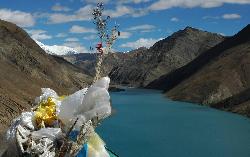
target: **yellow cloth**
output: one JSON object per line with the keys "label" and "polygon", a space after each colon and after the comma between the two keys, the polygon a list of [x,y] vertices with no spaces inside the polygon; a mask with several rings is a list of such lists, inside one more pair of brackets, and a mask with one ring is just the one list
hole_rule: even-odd
{"label": "yellow cloth", "polygon": [[46,126],[52,126],[57,119],[56,110],[56,105],[54,101],[53,103],[53,99],[50,97],[45,101],[40,102],[39,106],[38,107],[35,111],[35,119],[36,123],[38,126],[39,127],[44,124]]}
{"label": "yellow cloth", "polygon": [[101,139],[97,133],[93,133],[93,135],[89,138],[87,143],[88,147],[88,151],[86,152],[88,152],[87,157],[109,157],[109,156],[106,150],[105,149],[105,144],[103,140]]}
{"label": "yellow cloth", "polygon": [[88,139],[88,143],[89,147],[90,145],[96,149],[98,150],[99,149],[103,146],[105,145],[104,141],[102,140],[98,134],[94,132],[92,136],[90,136],[90,138]]}

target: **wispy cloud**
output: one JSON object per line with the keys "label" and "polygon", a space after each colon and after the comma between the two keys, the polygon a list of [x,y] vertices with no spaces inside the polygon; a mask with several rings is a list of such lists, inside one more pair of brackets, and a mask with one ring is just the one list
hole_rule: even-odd
{"label": "wispy cloud", "polygon": [[173,17],[169,20],[173,22],[178,22],[179,20],[179,18],[175,17]]}
{"label": "wispy cloud", "polygon": [[148,2],[153,1],[151,0],[117,0],[117,3],[123,4],[122,3],[124,4],[129,3],[135,3],[136,4]]}
{"label": "wispy cloud", "polygon": [[230,19],[228,20],[233,19],[240,19],[241,17],[241,15],[233,13],[234,14],[226,14],[222,15],[222,18],[225,19]]}
{"label": "wispy cloud", "polygon": [[18,25],[18,26],[25,27],[30,27],[35,25],[35,19],[32,15],[32,14],[29,13],[16,10],[15,11],[8,9],[0,9],[0,19],[14,23]]}
{"label": "wispy cloud", "polygon": [[142,25],[132,26],[127,29],[129,31],[134,31],[145,32],[149,32],[153,31],[156,27],[154,25],[144,24]]}
{"label": "wispy cloud", "polygon": [[104,15],[108,15],[113,18],[117,18],[122,16],[133,17],[140,17],[145,15],[149,13],[148,12],[147,8],[136,8],[121,4],[119,4],[113,9],[111,9],[104,11]]}
{"label": "wispy cloud", "polygon": [[99,2],[106,3],[107,3],[111,0],[81,0],[82,2],[91,3],[101,3]]}
{"label": "wispy cloud", "polygon": [[202,19],[207,20],[220,19],[220,16],[206,16],[202,17]]}
{"label": "wispy cloud", "polygon": [[55,36],[58,38],[63,38],[67,36],[67,34],[65,33],[59,33]]}
{"label": "wispy cloud", "polygon": [[77,38],[66,38],[65,41],[68,42],[78,42],[80,40]]}
{"label": "wispy cloud", "polygon": [[34,39],[35,40],[39,40],[37,41],[42,40],[51,39],[52,37],[52,36],[47,34],[47,31],[39,29],[34,29],[30,30],[27,30],[27,32],[32,36],[30,37]]}
{"label": "wispy cloud", "polygon": [[91,20],[92,14],[91,15],[93,7],[92,5],[87,5],[83,7],[78,10],[72,14],[59,13],[49,14],[45,14],[43,15],[48,17],[48,23],[52,24],[65,23],[75,21],[87,21]]}
{"label": "wispy cloud", "polygon": [[59,3],[56,3],[51,9],[51,10],[56,11],[65,11],[66,12],[71,10],[71,9],[65,6],[63,6]]}
{"label": "wispy cloud", "polygon": [[[96,1],[92,2],[88,1],[88,4],[78,10],[73,13],[35,13],[36,17],[42,18],[46,18],[48,19],[47,23],[50,24],[57,24],[70,22],[79,21],[90,21],[92,18],[92,11],[95,6],[92,4],[90,3],[94,3],[98,1]],[[109,16],[113,18],[117,18],[122,16],[135,17],[139,17],[148,14],[148,9],[146,8],[136,8],[121,4],[117,4],[114,8],[105,10],[103,13],[103,15]],[[64,11],[68,10],[67,8],[63,8],[63,6],[59,5],[58,5],[53,9],[56,10]]]}
{"label": "wispy cloud", "polygon": [[77,25],[73,25],[70,29],[70,33],[96,33],[96,30],[92,28],[88,28]]}
{"label": "wispy cloud", "polygon": [[132,35],[132,33],[128,32],[121,32],[120,36],[119,37],[119,38],[124,39],[130,38]]}
{"label": "wispy cloud", "polygon": [[158,1],[154,3],[149,6],[149,10],[162,10],[169,9],[174,7],[191,8],[197,7],[208,8],[218,7],[221,6],[226,3],[229,4],[250,4],[250,1],[248,0],[158,0]]}
{"label": "wispy cloud", "polygon": [[74,49],[80,53],[89,53],[88,49],[80,44],[79,42],[69,41],[66,42],[62,45],[73,48]]}
{"label": "wispy cloud", "polygon": [[113,1],[109,0],[81,0],[82,2],[91,3],[98,3],[103,2],[105,4],[109,3],[107,2],[114,4],[125,4],[132,3],[136,4],[148,2],[153,1],[151,0],[117,0]]}
{"label": "wispy cloud", "polygon": [[116,6],[114,10],[106,10],[104,11],[104,15],[108,15],[112,17],[113,18],[120,17],[126,15],[128,15],[134,12],[134,9],[131,7],[126,6],[122,5],[117,5],[119,6]]}
{"label": "wispy cloud", "polygon": [[241,15],[234,13],[230,13],[232,14],[224,14],[220,16],[206,16],[202,17],[202,19],[207,20],[213,20],[224,19],[231,20],[236,19],[240,19],[241,17]]}
{"label": "wispy cloud", "polygon": [[[137,8],[128,4],[133,3],[137,4],[142,3],[150,2],[153,0],[121,0],[115,1],[105,0],[108,2],[114,5],[115,7],[111,9],[105,10],[103,14],[111,16],[112,18],[116,18],[124,16],[131,17],[140,17],[148,14],[152,11],[159,10],[164,10],[169,9],[174,7],[189,8],[199,7],[206,8],[210,8],[222,6],[224,4],[250,4],[250,0],[191,0],[159,0],[155,2],[151,3],[148,3],[151,5],[140,8]],[[93,3],[96,3],[101,1],[99,0],[82,0],[88,4],[73,13],[74,14],[58,13],[48,14],[48,23],[55,24],[59,23],[63,23],[77,21],[87,21],[91,20],[92,15],[91,14],[92,10],[94,7]],[[59,5],[57,5],[57,10],[68,10],[67,8],[63,8],[63,6]],[[175,17],[174,17],[170,20],[176,23],[179,19]]]}
{"label": "wispy cloud", "polygon": [[120,47],[125,48],[138,49],[136,48],[144,47],[148,48],[150,47],[158,41],[162,39],[163,38],[158,39],[148,38],[141,38],[133,42],[128,42],[121,45]]}
{"label": "wispy cloud", "polygon": [[91,34],[93,35],[84,36],[83,39],[87,40],[91,40],[98,39],[97,35]]}

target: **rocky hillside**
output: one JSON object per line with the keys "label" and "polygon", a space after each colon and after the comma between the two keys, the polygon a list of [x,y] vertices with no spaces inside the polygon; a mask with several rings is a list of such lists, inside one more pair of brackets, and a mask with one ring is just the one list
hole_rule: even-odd
{"label": "rocky hillside", "polygon": [[[170,72],[185,65],[207,50],[224,40],[224,38],[220,35],[207,32],[196,29],[188,27],[183,30],[177,32],[167,38],[157,42],[152,47],[148,49],[144,48],[140,48],[127,53],[116,53],[110,54],[105,58],[103,66],[103,75],[109,75],[113,83],[118,84],[124,84],[126,85],[143,87],[147,85],[154,80],[165,74]],[[74,55],[74,57],[66,58],[70,61],[74,61],[77,65],[85,70],[89,69],[89,73],[93,73],[94,62],[92,60],[86,59],[86,55],[79,60],[77,60],[81,57]]]}
{"label": "rocky hillside", "polygon": [[171,73],[166,75],[151,83],[148,87],[154,88],[158,88],[166,90],[168,96],[174,100],[178,100],[194,102],[205,104],[208,104],[215,107],[233,111],[248,115],[250,112],[249,94],[250,84],[250,52],[250,25],[244,28],[244,29],[234,36],[229,38],[201,55],[187,65]]}
{"label": "rocky hillside", "polygon": [[146,50],[133,52],[130,60],[124,64],[114,67],[110,73],[112,80],[120,84],[130,84],[133,86],[139,86],[143,87],[154,80],[158,78],[162,75],[172,71],[185,65],[201,54],[201,53],[210,48],[214,46],[224,40],[224,38],[218,34],[214,34],[189,27],[188,27],[183,30],[177,32],[167,38],[157,42],[150,48]]}
{"label": "rocky hillside", "polygon": [[67,94],[85,86],[90,81],[90,77],[82,73],[82,70],[60,57],[57,57],[46,54],[29,36],[24,30],[11,23],[0,20],[0,127],[2,132],[9,124],[11,120],[23,110],[30,108],[31,105],[35,97],[40,95],[41,89],[43,87],[49,87],[54,89],[61,94]]}
{"label": "rocky hillside", "polygon": [[[115,67],[124,65],[125,64],[131,64],[130,62],[135,58],[137,57],[137,53],[142,53],[146,50],[148,50],[145,48],[140,48],[127,53],[118,53],[120,52],[114,53],[109,53],[108,55],[104,56],[104,59],[102,67],[102,75],[105,76],[109,75],[112,70],[114,70]],[[94,76],[95,72],[95,67],[98,55],[93,53],[79,53],[81,54],[67,55],[62,56],[63,58],[82,69],[87,73],[92,76]],[[133,63],[136,64],[136,62]]]}
{"label": "rocky hillside", "polygon": [[96,63],[97,55],[93,53],[78,53],[80,54],[67,55],[63,55],[62,57],[69,62],[70,62],[75,65],[82,69],[83,69],[84,72],[92,76],[94,76],[95,72],[95,67]]}

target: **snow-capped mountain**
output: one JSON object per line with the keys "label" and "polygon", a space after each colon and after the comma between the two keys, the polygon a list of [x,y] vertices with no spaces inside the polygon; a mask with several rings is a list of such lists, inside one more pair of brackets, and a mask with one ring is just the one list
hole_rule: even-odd
{"label": "snow-capped mountain", "polygon": [[62,56],[63,55],[67,55],[78,54],[79,52],[72,48],[65,46],[54,45],[52,46],[43,44],[42,42],[35,40],[38,45],[46,52],[49,54]]}

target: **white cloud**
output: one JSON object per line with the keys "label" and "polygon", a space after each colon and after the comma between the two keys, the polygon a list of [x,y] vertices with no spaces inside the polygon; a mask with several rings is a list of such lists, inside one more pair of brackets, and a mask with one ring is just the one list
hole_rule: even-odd
{"label": "white cloud", "polygon": [[149,39],[145,38],[141,38],[136,41],[132,42],[128,42],[121,45],[120,47],[127,48],[136,49],[142,47],[150,48],[148,47],[150,47],[158,41],[162,39],[163,38],[158,39],[148,38]]}
{"label": "white cloud", "polygon": [[150,8],[148,9],[153,10],[162,10],[169,9],[175,7],[192,8],[196,7],[209,8],[218,7],[226,3],[231,4],[250,4],[250,1],[248,0],[159,0],[148,7]]}
{"label": "white cloud", "polygon": [[120,34],[119,38],[124,39],[130,38],[132,35],[132,33],[128,32],[120,32]]}
{"label": "white cloud", "polygon": [[58,33],[56,36],[56,37],[61,38],[66,37],[68,35],[65,33]]}
{"label": "white cloud", "polygon": [[30,37],[34,39],[35,40],[39,40],[37,41],[42,40],[50,39],[53,37],[49,35],[48,36],[47,31],[38,29],[37,30],[33,29],[31,30],[27,30],[27,32],[32,36]]}
{"label": "white cloud", "polygon": [[38,40],[42,40],[51,39],[52,37],[52,36],[45,34],[38,34],[30,36],[34,39]]}
{"label": "white cloud", "polygon": [[65,41],[68,42],[78,42],[80,40],[77,38],[66,38]]}
{"label": "white cloud", "polygon": [[48,23],[52,24],[63,23],[74,21],[77,21],[78,18],[75,17],[75,15],[70,15],[58,13],[54,14],[49,15],[48,19]]}
{"label": "white cloud", "polygon": [[[89,4],[85,6],[76,11],[72,14],[60,13],[51,13],[53,14],[45,13],[41,13],[36,16],[45,17],[49,18],[48,19],[48,23],[51,24],[65,23],[69,22],[78,21],[90,21],[92,18],[92,11],[95,5]],[[145,15],[148,13],[148,9],[144,8],[136,8],[136,9],[131,7],[119,4],[113,9],[110,9],[104,10],[103,15],[108,16],[112,17],[110,18],[115,18],[127,15],[127,16],[138,17]]]}
{"label": "white cloud", "polygon": [[134,9],[130,7],[122,5],[117,5],[119,6],[116,6],[115,10],[105,10],[103,13],[104,15],[109,16],[113,18],[120,17],[126,15],[128,15],[134,12]]}
{"label": "white cloud", "polygon": [[202,18],[202,19],[207,20],[220,19],[220,17],[218,16],[205,16],[203,17]]}
{"label": "white cloud", "polygon": [[92,28],[88,28],[77,25],[73,25],[70,29],[70,33],[96,33],[96,30]]}
{"label": "white cloud", "polygon": [[238,14],[225,14],[221,16],[223,17],[221,18],[226,19],[239,19],[242,17]]}
{"label": "white cloud", "polygon": [[140,17],[145,15],[149,13],[149,10],[146,8],[136,8],[138,9],[134,9],[132,13],[130,15],[133,17]]}
{"label": "white cloud", "polygon": [[178,22],[180,20],[176,17],[173,17],[169,20],[173,22]]}
{"label": "white cloud", "polygon": [[66,12],[71,10],[71,9],[65,6],[60,5],[60,3],[56,3],[51,9],[54,11],[65,11]]}
{"label": "white cloud", "polygon": [[236,19],[240,19],[241,17],[241,15],[233,13],[231,14],[224,14],[220,16],[206,16],[202,17],[202,19],[207,20],[212,20],[225,19],[229,20]]}
{"label": "white cloud", "polygon": [[14,11],[9,9],[0,9],[0,19],[14,23],[18,25],[18,26],[25,27],[30,27],[35,25],[35,19],[30,13],[19,11],[18,10]]}
{"label": "white cloud", "polygon": [[[111,0],[112,5],[113,4],[120,4],[135,3],[136,4],[148,2],[153,1],[151,0],[117,0],[112,2]],[[104,4],[108,4],[107,3],[111,1],[109,0],[81,0],[82,2],[91,3],[98,3],[103,2]]]}
{"label": "white cloud", "polygon": [[122,3],[126,4],[124,3],[133,3],[137,4],[142,3],[149,2],[152,0],[118,0],[118,3],[122,4]]}
{"label": "white cloud", "polygon": [[83,39],[88,40],[93,40],[98,38],[97,35],[92,34],[92,35],[87,36],[83,37]]}
{"label": "white cloud", "polygon": [[90,52],[87,48],[83,46],[78,42],[67,42],[62,45],[69,47],[70,47],[74,49],[80,53],[90,53]]}
{"label": "white cloud", "polygon": [[111,0],[81,0],[83,3],[85,1],[87,3],[101,3],[99,2],[106,3],[107,3]]}
{"label": "white cloud", "polygon": [[63,23],[75,21],[87,21],[91,20],[92,16],[92,14],[93,6],[91,5],[87,5],[74,12],[74,14],[68,14],[60,13],[48,14],[44,16],[48,16],[48,23],[53,24]]}
{"label": "white cloud", "polygon": [[127,16],[138,17],[146,15],[148,13],[148,9],[146,8],[133,8],[125,5],[121,5],[119,4],[114,8],[116,9],[112,9],[106,10],[103,12],[104,15],[109,16],[113,18],[115,18],[127,15]]}
{"label": "white cloud", "polygon": [[126,30],[131,31],[136,31],[145,32],[149,32],[153,31],[156,27],[153,25],[145,24],[143,25],[139,25],[130,27]]}
{"label": "white cloud", "polygon": [[[147,2],[151,2],[153,0],[121,0],[115,1],[105,0],[105,1],[109,2],[113,5],[115,5],[115,7],[111,9],[105,10],[103,14],[107,16],[111,16],[111,18],[116,18],[124,16],[133,17],[139,17],[143,16],[147,14],[151,11],[158,10],[162,10],[169,9],[174,7],[191,8],[197,7],[208,8],[218,7],[224,4],[250,4],[250,0],[158,0],[155,2],[149,4],[152,4],[147,7],[140,8],[136,8],[131,6],[130,3],[134,3],[138,4]],[[53,24],[64,23],[76,21],[90,21],[92,18],[92,11],[95,6],[93,4],[104,0],[82,0],[85,4],[86,2],[88,4],[78,10],[70,14],[62,13],[52,13],[42,14],[42,15],[47,17],[48,19],[48,23]],[[127,4],[129,5],[123,5]]]}

